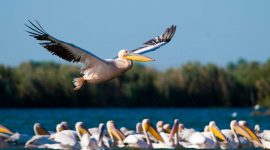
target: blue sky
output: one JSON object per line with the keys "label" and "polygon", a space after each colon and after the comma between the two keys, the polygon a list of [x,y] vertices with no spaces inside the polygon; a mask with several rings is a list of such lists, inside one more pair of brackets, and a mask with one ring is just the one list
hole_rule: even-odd
{"label": "blue sky", "polygon": [[190,61],[198,61],[202,63],[213,63],[223,66],[230,62],[236,62],[240,58],[262,62],[266,61],[270,56],[270,1],[264,0],[257,1],[249,0],[226,0],[222,1],[212,0],[207,0],[203,1],[199,0],[170,0],[166,1],[156,0],[116,0],[112,1],[98,0],[94,1],[86,0],[71,1],[63,0],[48,0],[44,1],[30,0],[19,1],[11,0],[1,1],[0,10],[1,26],[0,31],[1,35],[0,54],[0,63],[12,66],[17,65],[23,61],[33,60],[38,61],[52,61],[64,63],[60,58],[53,56],[39,45],[37,41],[27,35],[24,31],[27,28],[23,25],[29,20],[38,20],[49,33],[57,38],[77,45],[92,52],[102,58],[112,58],[117,55],[118,51],[123,48],[132,50],[140,46],[144,42],[155,36],[163,33],[166,28],[175,23],[178,27],[174,38],[170,43],[154,52],[148,53],[145,55],[155,58],[155,62],[147,63],[147,65],[160,69],[165,69],[172,66],[175,67],[179,66]]}

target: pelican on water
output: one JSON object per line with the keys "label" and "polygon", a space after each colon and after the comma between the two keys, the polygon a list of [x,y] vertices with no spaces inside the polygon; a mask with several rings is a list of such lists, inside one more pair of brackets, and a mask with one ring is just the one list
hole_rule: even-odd
{"label": "pelican on water", "polygon": [[143,55],[142,54],[155,50],[169,42],[173,37],[176,30],[176,26],[174,25],[166,29],[166,31],[161,35],[153,38],[146,42],[145,42],[143,46],[133,50],[129,50],[123,49],[118,52],[118,57],[111,59],[102,59],[98,57],[90,52],[83,49],[73,44],[62,41],[55,38],[46,32],[40,24],[36,20],[36,25],[30,21],[28,22],[33,26],[25,25],[32,31],[25,31],[35,38],[40,41],[45,41],[39,44],[45,48],[54,55],[56,55],[67,61],[79,63],[78,62],[85,64],[81,69],[82,77],[74,78],[73,82],[75,86],[74,90],[80,89],[85,82],[95,84],[104,82],[115,78],[132,68],[133,64],[132,60],[133,61],[139,61],[144,62],[155,61],[151,58]]}

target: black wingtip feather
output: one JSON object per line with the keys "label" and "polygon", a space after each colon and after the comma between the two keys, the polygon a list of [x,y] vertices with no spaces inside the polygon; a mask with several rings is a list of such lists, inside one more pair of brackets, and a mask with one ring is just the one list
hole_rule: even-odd
{"label": "black wingtip feather", "polygon": [[165,30],[165,32],[161,35],[154,38],[144,43],[146,45],[153,45],[163,42],[170,42],[170,41],[174,35],[176,31],[176,25],[173,25],[171,26]]}
{"label": "black wingtip feather", "polygon": [[32,26],[43,34],[45,34],[45,32],[43,31],[35,25],[35,24],[28,20],[29,22]]}
{"label": "black wingtip feather", "polygon": [[75,55],[64,46],[63,46],[61,42],[57,40],[53,37],[49,35],[39,23],[36,19],[35,22],[37,24],[35,24],[29,20],[28,20],[31,25],[29,25],[25,24],[25,25],[30,31],[25,30],[26,32],[30,34],[30,36],[31,36],[40,41],[48,41],[46,42],[39,43],[40,45],[49,51],[52,55],[56,55],[67,61],[72,62],[79,62],[81,58],[81,57]]}
{"label": "black wingtip feather", "polygon": [[44,33],[48,34],[46,31],[40,24],[37,20],[35,20],[37,24],[42,30]]}

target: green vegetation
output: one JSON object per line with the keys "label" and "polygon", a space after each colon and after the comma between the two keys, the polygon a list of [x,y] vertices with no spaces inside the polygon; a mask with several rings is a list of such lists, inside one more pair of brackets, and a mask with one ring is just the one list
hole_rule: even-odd
{"label": "green vegetation", "polygon": [[203,65],[198,63],[188,63],[178,68],[171,68],[165,71],[158,71],[154,69],[137,64],[130,71],[116,79],[104,84],[96,85],[86,84],[80,91],[73,91],[72,78],[79,76],[79,68],[75,66],[66,65],[49,62],[26,62],[15,68],[0,65],[0,97],[1,107],[155,107],[160,107],[164,106],[168,107],[177,107],[222,106],[239,106],[241,107],[254,105],[258,103],[266,106],[270,106],[270,60],[263,64],[255,62],[248,62],[240,59],[238,63],[231,63],[222,68],[212,64]]}

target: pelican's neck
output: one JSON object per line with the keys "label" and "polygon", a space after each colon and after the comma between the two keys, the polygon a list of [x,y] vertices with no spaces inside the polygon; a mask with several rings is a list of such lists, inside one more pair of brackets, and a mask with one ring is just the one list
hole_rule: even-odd
{"label": "pelican's neck", "polygon": [[116,58],[116,64],[117,68],[122,69],[125,71],[129,70],[133,65],[133,61],[122,58],[118,58],[117,60]]}
{"label": "pelican's neck", "polygon": [[235,142],[236,143],[240,146],[241,146],[241,143],[237,134],[234,129],[231,129],[232,132],[234,136],[234,139],[233,139]]}

